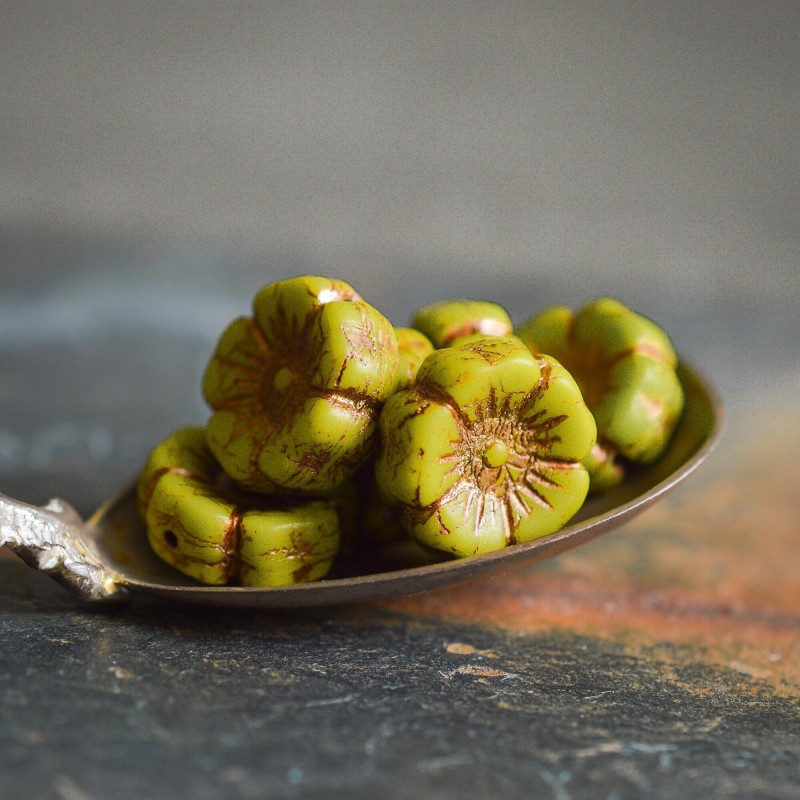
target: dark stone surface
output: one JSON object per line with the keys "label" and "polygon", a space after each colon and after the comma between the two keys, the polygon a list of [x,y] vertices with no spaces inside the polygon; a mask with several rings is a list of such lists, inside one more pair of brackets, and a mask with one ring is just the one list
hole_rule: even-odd
{"label": "dark stone surface", "polygon": [[651,652],[632,657],[619,645],[557,631],[517,636],[468,624],[432,623],[370,607],[310,613],[250,614],[174,609],[144,602],[111,614],[78,608],[54,585],[15,562],[0,559],[3,593],[0,620],[0,750],[3,754],[0,796],[31,798],[190,797],[194,798],[465,797],[620,798],[660,797],[795,798],[800,767],[800,716],[796,700],[777,697],[756,682],[742,692],[740,675],[696,664],[675,670]]}

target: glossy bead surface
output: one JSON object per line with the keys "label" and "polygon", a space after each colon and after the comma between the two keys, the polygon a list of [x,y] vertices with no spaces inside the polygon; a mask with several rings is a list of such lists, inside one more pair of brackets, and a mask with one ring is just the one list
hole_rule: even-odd
{"label": "glossy bead surface", "polygon": [[240,491],[224,474],[208,448],[202,427],[188,426],[178,430],[154,448],[139,478],[137,491],[140,514],[145,522],[150,546],[160,558],[186,575],[202,583],[213,585],[235,584],[257,587],[279,586],[316,580],[327,574],[340,547],[340,510],[337,499],[270,498]]}
{"label": "glossy bead surface", "polygon": [[427,356],[434,350],[434,346],[427,336],[417,329],[405,327],[396,327],[395,331],[397,336],[399,363],[396,386],[398,390],[407,388],[413,384],[419,368]]}
{"label": "glossy bead surface", "polygon": [[437,350],[423,362],[413,387],[389,398],[380,417],[381,443],[376,466],[376,479],[382,493],[395,505],[406,529],[420,544],[461,557],[488,552],[551,533],[564,525],[583,504],[590,480],[582,462],[595,442],[595,423],[569,373],[551,357],[534,357],[518,338],[471,336],[449,348]]}
{"label": "glossy bead surface", "polygon": [[605,489],[622,479],[623,471],[616,461],[618,455],[636,462],[651,462],[662,453],[681,414],[684,399],[683,390],[676,372],[677,357],[669,337],[656,323],[634,311],[615,299],[604,297],[586,304],[576,312],[561,306],[549,307],[519,328],[518,334],[532,352],[553,355],[568,368],[580,387],[586,402],[596,419],[601,450],[587,463],[595,477],[592,483]]}
{"label": "glossy bead surface", "polygon": [[448,347],[464,337],[476,334],[488,336],[506,336],[512,333],[512,322],[506,310],[501,306],[492,302],[475,300],[449,300],[429,304],[418,310],[412,320],[413,327],[423,332],[433,343],[436,348]]}
{"label": "glossy bead surface", "polygon": [[307,275],[264,286],[254,299],[254,317],[235,319],[222,335],[203,377],[203,394],[214,412],[207,426],[208,445],[227,473],[243,486],[254,491],[273,492],[281,490],[323,492],[336,488],[352,475],[370,452],[381,403],[395,390],[399,363],[397,338],[392,324],[344,282]]}

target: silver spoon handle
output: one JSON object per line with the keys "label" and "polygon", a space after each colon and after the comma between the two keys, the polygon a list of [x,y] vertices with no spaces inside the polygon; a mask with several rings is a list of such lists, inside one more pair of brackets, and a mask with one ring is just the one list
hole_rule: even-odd
{"label": "silver spoon handle", "polygon": [[124,591],[113,572],[104,566],[87,541],[85,523],[74,509],[63,500],[53,499],[44,507],[27,504],[0,494],[0,546],[7,546],[31,566],[48,574],[70,591],[87,601],[108,601],[121,599]]}

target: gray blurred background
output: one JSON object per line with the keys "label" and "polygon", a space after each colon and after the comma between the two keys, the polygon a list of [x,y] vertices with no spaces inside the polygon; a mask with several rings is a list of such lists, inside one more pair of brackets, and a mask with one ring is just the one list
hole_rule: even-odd
{"label": "gray blurred background", "polygon": [[733,411],[796,397],[800,242],[800,2],[787,2],[116,2],[4,2],[0,13],[0,487],[31,500],[57,492],[88,509],[136,469],[150,446],[177,423],[204,419],[198,379],[217,334],[263,283],[307,271],[344,278],[397,323],[405,323],[418,304],[441,297],[478,296],[502,302],[519,321],[549,302],[574,304],[603,293],[614,294],[665,324],[680,349],[716,380]]}

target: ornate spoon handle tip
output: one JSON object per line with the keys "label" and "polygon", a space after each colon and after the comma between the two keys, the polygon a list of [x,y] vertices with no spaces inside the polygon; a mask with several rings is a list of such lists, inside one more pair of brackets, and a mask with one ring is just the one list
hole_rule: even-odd
{"label": "ornate spoon handle tip", "polygon": [[83,600],[97,602],[120,600],[125,593],[116,576],[102,563],[91,546],[85,523],[74,509],[63,500],[55,499],[43,507],[28,504],[0,494],[0,545],[6,545],[32,567],[46,573]]}

